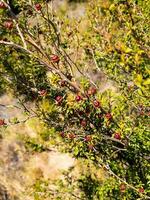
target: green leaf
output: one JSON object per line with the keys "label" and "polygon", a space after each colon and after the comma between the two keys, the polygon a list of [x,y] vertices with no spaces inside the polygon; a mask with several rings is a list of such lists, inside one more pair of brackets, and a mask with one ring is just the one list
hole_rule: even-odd
{"label": "green leaf", "polygon": [[150,85],[150,78],[146,79],[143,83],[143,85]]}

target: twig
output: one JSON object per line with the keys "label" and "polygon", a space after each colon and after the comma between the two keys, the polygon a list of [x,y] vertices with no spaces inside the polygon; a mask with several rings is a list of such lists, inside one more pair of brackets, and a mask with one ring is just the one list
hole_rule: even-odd
{"label": "twig", "polygon": [[20,36],[21,39],[23,43],[25,49],[27,49],[27,45],[25,41],[24,37],[21,31],[17,22],[16,21],[16,20],[13,21],[16,23],[16,27]]}
{"label": "twig", "polygon": [[1,40],[0,39],[0,44],[9,45],[9,46],[13,46],[26,52],[30,54],[32,54],[32,52],[30,50],[26,49],[22,46],[14,43],[10,41],[9,42]]}
{"label": "twig", "polygon": [[[53,71],[59,75],[64,81],[65,79],[67,83],[68,82],[70,86],[71,86],[79,92],[84,96],[85,96],[84,92],[76,85],[67,78],[61,71],[54,67],[55,65],[51,63],[53,66],[50,65],[50,64],[38,57],[31,51],[27,49],[26,49],[23,47],[12,42],[8,42],[0,40],[0,44],[8,45],[13,46],[22,50],[28,53],[37,59],[41,64],[45,66],[48,70]],[[35,44],[34,46],[39,50],[39,49]]]}
{"label": "twig", "polygon": [[104,139],[105,138],[106,140],[110,140],[121,144],[124,146],[125,146],[125,144],[119,140],[105,135],[102,135]]}
{"label": "twig", "polygon": [[112,153],[109,158],[110,160],[112,158],[114,154],[118,153],[120,151],[127,151],[127,149],[123,149],[115,147],[116,148],[118,149]]}
{"label": "twig", "polygon": [[20,29],[18,24],[16,15],[14,14],[10,6],[9,7],[9,3],[8,5],[5,1],[2,0],[2,1],[8,9],[11,15],[16,26],[16,28],[22,41],[24,48],[27,49],[27,46],[23,35]]}
{"label": "twig", "polygon": [[132,189],[138,193],[138,194],[145,198],[150,199],[150,197],[144,194],[140,194],[142,193],[139,194],[139,191],[139,190],[132,185],[131,185],[117,175],[111,170],[110,166],[103,163],[99,163],[97,164],[101,167],[102,165],[108,172],[108,173],[118,179],[118,180],[126,185],[128,185],[126,186]]}
{"label": "twig", "polygon": [[60,37],[57,31],[57,29],[55,25],[52,20],[51,21],[49,17],[48,20],[44,15],[44,13],[42,11],[40,12],[42,16],[52,27],[57,38],[58,46],[60,45]]}
{"label": "twig", "polygon": [[91,52],[92,54],[93,60],[98,71],[100,72],[100,68],[99,68],[96,60],[94,54],[93,50],[91,48]]}
{"label": "twig", "polygon": [[32,118],[36,118],[38,116],[30,116],[26,118],[26,119],[12,123],[13,122],[8,123],[7,126],[11,126],[19,124],[24,123],[31,119]]}

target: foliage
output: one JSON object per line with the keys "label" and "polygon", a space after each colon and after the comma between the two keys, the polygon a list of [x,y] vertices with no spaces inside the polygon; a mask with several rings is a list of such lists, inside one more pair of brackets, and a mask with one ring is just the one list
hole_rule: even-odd
{"label": "foliage", "polygon": [[[18,99],[22,98],[21,104],[25,112],[30,116],[34,115],[45,123],[46,129],[40,131],[40,135],[43,141],[52,140],[51,143],[58,144],[63,151],[71,152],[76,158],[80,158],[92,161],[97,168],[101,167],[108,171],[109,176],[103,184],[99,184],[98,180],[91,178],[92,174],[86,174],[78,180],[80,185],[80,191],[85,192],[85,199],[147,199],[150,194],[150,168],[149,161],[150,143],[149,139],[150,135],[149,124],[150,109],[149,104],[150,75],[149,22],[149,6],[142,1],[126,0],[109,0],[105,1],[97,0],[93,0],[89,5],[86,18],[77,22],[73,19],[71,20],[59,13],[57,17],[55,12],[49,10],[48,3],[37,4],[35,1],[32,5],[27,1],[20,1],[20,6],[21,10],[17,16],[12,12],[13,10],[6,4],[0,11],[1,15],[0,24],[1,31],[0,32],[0,53],[1,59],[0,64],[1,90],[7,91],[11,91]],[[93,79],[90,73],[98,73],[100,71],[107,75],[108,79],[112,80],[117,90],[113,91],[110,89],[101,92],[98,81]],[[43,146],[30,139],[27,143],[34,151],[44,151]],[[34,102],[36,110],[29,109],[25,104],[29,101]],[[85,31],[81,31],[78,27],[82,26],[84,21]],[[122,184],[126,187],[122,190]],[[36,194],[35,199],[39,199]]]}

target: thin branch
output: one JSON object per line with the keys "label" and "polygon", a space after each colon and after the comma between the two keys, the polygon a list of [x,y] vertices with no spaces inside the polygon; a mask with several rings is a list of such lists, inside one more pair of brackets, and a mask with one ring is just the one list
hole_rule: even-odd
{"label": "thin branch", "polygon": [[[53,66],[50,65],[50,64],[38,57],[31,51],[27,49],[26,49],[23,47],[12,42],[8,42],[0,40],[0,44],[4,44],[6,45],[13,46],[24,51],[28,53],[37,59],[39,62],[40,63],[45,66],[48,70],[53,71],[59,75],[64,81],[65,79],[67,83],[68,82],[70,86],[71,86],[79,92],[84,96],[85,96],[84,92],[75,84],[68,79],[61,71],[54,67],[55,65],[51,63]],[[37,46],[35,45],[34,45],[35,47]]]}
{"label": "thin branch", "polygon": [[1,40],[0,39],[0,44],[9,45],[10,46],[14,46],[14,47],[22,50],[30,54],[34,53],[30,51],[31,50],[26,49],[22,46],[9,41],[9,42]]}
{"label": "thin branch", "polygon": [[42,16],[48,23],[49,24],[51,25],[57,38],[58,46],[60,45],[60,35],[59,35],[56,27],[52,20],[51,21],[49,17],[48,20],[44,15],[44,13],[42,11],[40,12]]}
{"label": "thin branch", "polygon": [[119,140],[105,135],[102,135],[104,139],[109,140],[122,144],[124,147],[125,145],[125,144]]}
{"label": "thin branch", "polygon": [[27,45],[25,41],[24,37],[19,27],[19,24],[18,24],[16,15],[14,14],[10,6],[9,7],[9,3],[8,5],[5,1],[2,0],[2,1],[8,9],[11,15],[16,26],[16,28],[22,41],[24,48],[27,49]]}
{"label": "thin branch", "polygon": [[116,178],[118,179],[116,180],[118,180],[126,185],[128,185],[126,186],[132,189],[137,192],[137,193],[143,197],[147,199],[150,199],[150,197],[144,194],[140,194],[142,193],[139,194],[139,191],[137,188],[132,185],[131,185],[125,181],[125,180],[121,178],[112,171],[109,165],[104,164],[104,162],[99,163],[97,164],[101,167],[104,167],[108,172],[108,173]]}
{"label": "thin branch", "polygon": [[117,149],[117,150],[112,153],[109,158],[110,159],[117,153],[121,151],[127,151],[127,149],[123,149],[113,146],[113,147]]}
{"label": "thin branch", "polygon": [[39,52],[45,57],[47,57],[47,56],[39,46],[34,42],[32,38],[28,36],[30,38],[25,40],[32,45],[34,48],[35,46],[35,49]]}
{"label": "thin branch", "polygon": [[8,9],[12,17],[16,20],[18,18],[16,16],[11,9],[11,8],[8,3],[7,3],[3,0],[1,0]]}
{"label": "thin branch", "polygon": [[15,21],[17,20],[14,20],[16,24],[16,28],[17,28],[19,34],[23,44],[24,48],[27,49],[27,45],[25,41],[24,37],[21,31],[17,22]]}
{"label": "thin branch", "polygon": [[47,18],[45,17],[43,12],[41,12],[43,18],[48,24],[49,30],[51,33],[51,27],[50,27],[51,25],[53,29],[57,38],[57,45],[55,41],[56,40],[53,40],[56,51],[60,52],[58,53],[62,55],[63,55],[64,58],[66,62],[69,66],[71,75],[73,76],[73,71],[72,66],[68,60],[67,57],[65,57],[62,53],[59,48],[61,43],[59,33],[58,35],[58,31],[57,28],[52,20],[50,20],[50,18],[48,8],[48,4],[46,4],[47,17],[49,18]]}
{"label": "thin branch", "polygon": [[25,123],[26,122],[32,118],[36,118],[38,116],[33,116],[35,115],[31,116],[28,116],[26,119],[22,120],[12,123],[13,122],[7,123],[7,126],[13,126],[19,124]]}
{"label": "thin branch", "polygon": [[91,50],[92,55],[93,59],[93,60],[98,71],[100,71],[100,68],[99,68],[96,60],[94,54],[93,50]]}

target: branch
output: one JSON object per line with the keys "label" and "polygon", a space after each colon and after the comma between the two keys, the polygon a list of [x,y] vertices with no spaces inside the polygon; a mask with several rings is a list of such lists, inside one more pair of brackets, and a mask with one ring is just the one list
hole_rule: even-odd
{"label": "branch", "polygon": [[24,48],[27,49],[27,46],[23,35],[20,29],[18,24],[16,15],[15,15],[11,9],[12,8],[8,5],[10,4],[8,4],[4,1],[2,0],[2,1],[8,9],[11,15],[16,26],[16,28],[22,41]]}
{"label": "branch", "polygon": [[51,25],[57,38],[58,46],[60,46],[60,35],[59,35],[56,27],[53,21],[49,19],[51,18],[48,17],[48,20],[44,15],[44,13],[42,11],[40,12],[44,20],[45,19],[48,23],[49,24]]}
{"label": "branch", "polygon": [[[70,81],[61,71],[54,67],[55,65],[51,63],[50,64],[38,57],[31,51],[19,45],[12,42],[8,42],[1,40],[0,39],[0,44],[9,45],[9,46],[13,46],[26,52],[36,58],[39,62],[40,63],[45,66],[48,70],[53,71],[59,75],[63,80],[66,80],[66,82],[69,82],[67,83],[79,92],[84,96],[85,96],[84,92],[75,84]],[[37,48],[35,44],[34,46]],[[49,65],[51,64],[54,66]]]}
{"label": "branch", "polygon": [[25,41],[24,37],[21,31],[17,22],[15,21],[17,20],[14,20],[16,24],[16,29],[17,27],[18,32],[23,43],[24,48],[27,49],[27,45]]}
{"label": "branch", "polygon": [[124,146],[125,146],[125,144],[119,140],[105,135],[102,135],[104,139],[105,138],[106,140],[110,140],[121,144]]}
{"label": "branch", "polygon": [[94,54],[94,52],[91,48],[91,52],[92,54],[93,60],[98,71],[101,72],[96,60]]}
{"label": "branch", "polygon": [[102,165],[108,172],[108,173],[116,178],[121,182],[122,182],[130,188],[137,192],[137,193],[143,197],[147,199],[150,199],[150,197],[144,194],[140,194],[142,193],[139,194],[139,191],[139,190],[132,185],[131,185],[117,175],[113,172],[109,166],[103,163],[100,164],[100,163],[97,164],[101,167]]}
{"label": "branch", "polygon": [[22,46],[14,43],[10,41],[9,42],[1,40],[0,39],[0,44],[9,45],[10,46],[14,46],[14,47],[22,50],[30,54],[34,53],[30,51],[31,50],[26,49]]}

